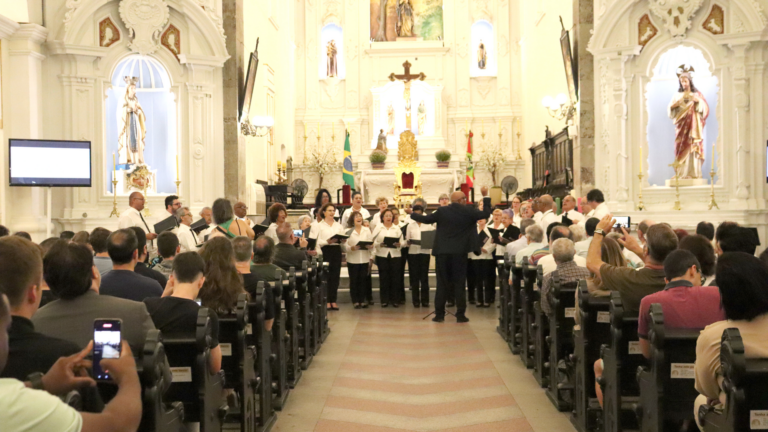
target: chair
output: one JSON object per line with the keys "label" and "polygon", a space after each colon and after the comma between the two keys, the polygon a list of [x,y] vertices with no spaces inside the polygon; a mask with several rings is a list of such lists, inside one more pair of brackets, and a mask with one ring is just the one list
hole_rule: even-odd
{"label": "chair", "polygon": [[417,197],[422,197],[422,185],[420,180],[421,168],[417,166],[418,153],[417,150],[417,143],[412,132],[406,131],[401,134],[398,146],[398,157],[399,161],[394,170],[396,180],[394,184],[394,201],[397,208],[403,208],[404,204]]}
{"label": "chair", "polygon": [[337,189],[337,204],[342,205],[351,206],[351,198],[353,190],[350,186],[345,184],[341,188]]}

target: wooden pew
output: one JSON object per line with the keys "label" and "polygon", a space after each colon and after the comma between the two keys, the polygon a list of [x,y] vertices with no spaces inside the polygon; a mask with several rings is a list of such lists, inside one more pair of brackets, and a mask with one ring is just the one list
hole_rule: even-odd
{"label": "wooden pew", "polygon": [[533,368],[534,360],[534,352],[532,342],[533,318],[534,286],[536,278],[536,268],[527,263],[527,258],[524,258],[522,267],[523,279],[523,289],[519,292],[520,308],[522,311],[520,318],[520,331],[519,336],[520,350],[519,355],[524,365],[529,369]]}
{"label": "wooden pew", "polygon": [[510,327],[509,318],[510,314],[509,291],[509,279],[510,273],[504,259],[497,259],[496,264],[498,272],[499,296],[499,323],[497,327],[497,331],[505,342],[510,342]]}
{"label": "wooden pew", "polygon": [[640,389],[640,400],[636,412],[641,432],[666,432],[665,423],[681,423],[686,420],[693,420],[693,414],[691,409],[698,394],[694,386],[694,379],[691,375],[672,374],[673,364],[676,371],[681,371],[681,365],[689,366],[694,364],[696,359],[696,343],[701,329],[665,329],[663,312],[660,304],[652,304],[650,308],[650,325],[648,338],[651,348],[650,366],[638,368],[637,377]]}
{"label": "wooden pew", "polygon": [[299,365],[301,370],[306,370],[312,362],[314,354],[312,343],[314,328],[313,317],[314,311],[312,305],[312,292],[309,286],[309,282],[312,278],[308,260],[304,261],[301,275],[297,276],[297,287],[296,291],[298,308],[298,323],[297,327],[299,348],[298,349]]}
{"label": "wooden pew", "polygon": [[521,327],[522,316],[520,304],[521,304],[520,298],[524,282],[522,264],[517,264],[513,255],[507,265],[512,275],[512,282],[509,287],[509,312],[510,338],[508,342],[509,347],[512,353],[516,355],[520,353],[520,344],[522,336]]}
{"label": "wooden pew", "polygon": [[579,432],[595,431],[601,411],[594,389],[594,362],[599,358],[601,344],[609,340],[610,330],[609,299],[605,297],[593,297],[589,294],[586,281],[582,280],[579,284],[579,305],[580,329],[574,332],[574,354],[572,360],[575,370],[571,373],[573,377],[574,399],[574,405],[570,421]]}
{"label": "wooden pew", "polygon": [[257,298],[251,298],[247,306],[248,320],[249,324],[246,328],[246,345],[254,347],[256,354],[255,372],[257,377],[256,399],[257,414],[255,431],[260,432],[270,431],[276,420],[276,416],[273,406],[273,398],[270,362],[271,357],[270,336],[264,326],[264,312],[267,306],[264,291],[270,287],[265,282],[261,281],[257,285]]}
{"label": "wooden pew", "polygon": [[272,297],[274,302],[275,318],[270,336],[271,346],[270,364],[272,373],[273,409],[280,411],[286,402],[290,392],[288,384],[288,345],[290,338],[287,334],[287,329],[286,325],[287,317],[287,312],[282,308],[284,290],[283,285],[289,281],[283,281],[282,269],[276,269],[275,281],[271,283]]}
{"label": "wooden pew", "polygon": [[223,399],[224,378],[223,371],[217,374],[210,374],[208,366],[209,362],[212,327],[209,308],[200,308],[197,321],[197,329],[195,334],[167,334],[163,336],[163,343],[168,361],[172,372],[172,382],[168,394],[169,400],[182,401],[184,408],[184,422],[200,422],[200,432],[221,431],[224,418],[227,411],[226,403]]}
{"label": "wooden pew", "polygon": [[321,292],[320,315],[320,319],[319,326],[320,324],[321,343],[324,342],[330,333],[330,329],[328,325],[329,321],[327,315],[328,287],[329,263],[325,262],[322,262],[321,283]]}
{"label": "wooden pew", "polygon": [[246,344],[246,332],[249,325],[249,314],[247,313],[248,293],[241,293],[238,298],[235,314],[219,316],[219,343],[222,353],[222,369],[225,375],[225,389],[230,389],[236,393],[240,406],[234,409],[230,407],[225,420],[226,423],[239,423],[241,432],[253,431],[257,421],[255,406],[256,393],[259,383],[255,367],[257,357],[255,346]]}
{"label": "wooden pew", "polygon": [[169,402],[166,395],[172,383],[172,377],[162,340],[162,336],[160,330],[149,330],[137,366],[142,388],[142,417],[139,430],[149,432],[176,432],[184,430],[184,408],[182,402]]}
{"label": "wooden pew", "polygon": [[549,331],[549,321],[541,306],[541,288],[543,284],[543,267],[538,265],[535,286],[533,293],[534,297],[533,310],[532,339],[533,351],[534,355],[533,370],[534,377],[542,388],[547,388],[549,384],[550,373],[549,368],[549,347],[546,341]]}
{"label": "wooden pew", "polygon": [[[296,297],[297,293],[297,272],[294,267],[290,267],[288,273],[288,279],[284,282],[283,293],[291,299],[290,304],[286,303],[285,308],[287,317],[286,322],[286,330],[288,334],[287,353],[287,379],[288,385],[292,390],[296,386],[302,375],[299,360],[299,339],[300,341],[299,328],[300,324],[298,310],[298,305]],[[301,268],[298,274],[301,277]]]}
{"label": "wooden pew", "polygon": [[322,329],[321,320],[324,319],[326,311],[326,303],[323,303],[321,276],[322,270],[322,255],[318,255],[311,260],[309,272],[309,288],[311,292],[312,326],[311,348],[313,357],[319,352],[322,341]]}
{"label": "wooden pew", "polygon": [[546,340],[549,350],[549,383],[546,393],[553,405],[560,411],[567,411],[572,409],[573,401],[573,385],[565,379],[561,380],[560,376],[567,376],[561,365],[565,368],[573,351],[573,332],[575,312],[575,293],[579,282],[572,282],[565,284],[561,284],[556,270],[553,277],[553,288],[548,294],[552,314],[548,315],[549,323],[549,335]]}
{"label": "wooden pew", "polygon": [[714,408],[706,405],[699,408],[698,416],[705,432],[730,432],[756,430],[768,428],[768,419],[766,415],[768,408],[768,359],[747,359],[745,355],[743,341],[737,328],[725,329],[722,337],[720,358],[724,380],[722,386],[726,391],[727,397],[725,411],[721,413],[717,412]]}
{"label": "wooden pew", "polygon": [[601,355],[604,365],[603,375],[598,381],[602,388],[604,397],[603,410],[603,432],[617,432],[638,429],[635,409],[639,401],[639,389],[636,377],[638,368],[646,363],[639,346],[637,330],[638,316],[634,314],[626,315],[620,293],[613,291],[610,298],[610,342],[602,346]]}

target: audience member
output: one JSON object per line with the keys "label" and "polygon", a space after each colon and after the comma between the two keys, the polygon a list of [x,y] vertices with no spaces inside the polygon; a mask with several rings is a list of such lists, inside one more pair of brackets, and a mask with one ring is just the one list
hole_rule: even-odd
{"label": "audience member", "polygon": [[59,238],[63,240],[70,241],[72,240],[75,234],[73,231],[68,231],[66,230],[61,232]]}
{"label": "audience member", "polygon": [[157,271],[152,269],[146,264],[148,256],[147,241],[146,235],[142,229],[138,227],[131,227],[136,236],[138,244],[138,260],[136,263],[134,270],[137,274],[144,276],[157,281],[161,288],[165,287],[167,282],[167,278]]}
{"label": "audience member", "polygon": [[766,249],[760,254],[759,258],[761,261],[762,262],[768,267],[768,249]]}
{"label": "audience member", "polygon": [[[3,416],[3,430],[10,432],[24,431],[91,432],[133,432],[138,429],[142,414],[141,395],[141,386],[130,347],[124,342],[120,359],[104,359],[101,363],[102,367],[109,370],[114,382],[117,386],[117,393],[101,412],[96,414],[78,412],[58,398],[76,389],[96,385],[90,377],[80,376],[85,368],[84,358],[91,350],[92,345],[88,344],[84,350],[71,356],[60,358],[44,375],[35,377],[33,381],[23,382],[13,378],[0,378],[0,412],[9,414]],[[7,331],[11,317],[6,296],[0,293],[0,373],[10,356],[15,354],[9,353],[7,348],[9,337]]]}
{"label": "audience member", "polygon": [[[621,250],[621,246],[617,241],[609,237],[603,239],[601,247],[601,258],[605,264],[621,268],[629,266],[624,255]],[[610,288],[604,287],[599,275],[590,272],[590,277],[587,278],[587,285],[590,294],[594,296],[610,296]]]}
{"label": "audience member", "polygon": [[269,282],[277,280],[275,272],[279,272],[283,278],[287,278],[287,273],[281,268],[272,263],[275,252],[275,244],[271,237],[263,235],[257,238],[253,243],[253,262],[251,266],[251,272],[260,280]]}
{"label": "audience member", "polygon": [[89,239],[90,235],[87,231],[78,231],[72,239],[72,243],[80,244],[85,246],[92,250],[92,248],[90,245]]}
{"label": "audience member", "polygon": [[656,224],[653,220],[642,220],[638,225],[636,229],[640,246],[645,246],[646,242],[647,244],[646,235],[650,227]]}
{"label": "audience member", "polygon": [[219,198],[214,202],[212,212],[214,221],[216,226],[209,235],[208,240],[219,237],[224,237],[230,239],[243,235],[253,239],[254,232],[247,223],[235,217],[233,208],[231,202],[224,198]]}
{"label": "audience member", "polygon": [[642,259],[623,245],[622,242],[623,235],[616,232],[613,232],[606,234],[605,239],[610,238],[617,242],[619,245],[620,250],[625,259],[628,266],[634,269],[638,269],[644,267],[644,263]]}
{"label": "audience member", "polygon": [[[41,280],[42,293],[39,308],[41,308],[51,302],[57,299],[55,295],[50,289],[44,279]],[[67,241],[61,239],[57,237],[52,237],[45,240],[39,245],[43,259],[50,249],[56,244],[67,244]]]}
{"label": "audience member", "polygon": [[713,241],[715,236],[715,228],[713,224],[709,222],[703,221],[699,222],[696,228],[696,234],[701,235],[708,239],[709,241]]}
{"label": "audience member", "polygon": [[238,296],[244,291],[242,279],[237,270],[235,263],[234,249],[231,241],[224,237],[216,237],[206,242],[200,253],[206,264],[205,281],[199,295],[202,302],[202,306],[210,308],[220,315],[233,313],[237,305]]}
{"label": "audience member", "polygon": [[600,277],[606,289],[619,291],[621,295],[625,309],[630,315],[638,312],[641,299],[647,295],[661,290],[665,287],[663,263],[669,253],[676,249],[678,245],[678,239],[673,230],[667,224],[658,224],[650,227],[647,236],[648,242],[643,250],[636,239],[625,232],[623,243],[625,247],[644,259],[645,267],[637,270],[626,267],[618,267],[610,265],[602,261],[601,252],[601,247],[604,235],[615,225],[615,221],[610,214],[602,219],[595,230],[594,237],[589,249],[587,260],[587,267],[594,274]]}
{"label": "audience member", "polygon": [[[59,299],[39,309],[32,319],[36,329],[46,335],[71,341],[84,348],[93,337],[93,320],[100,318],[117,318],[122,320],[122,337],[136,349],[143,347],[147,332],[155,328],[144,304],[137,302],[105,295],[99,295],[101,278],[100,274],[93,264],[93,259],[89,251],[82,246],[69,243],[54,245],[43,260],[43,272],[46,283]],[[127,235],[128,230],[119,230],[112,234]]]}
{"label": "audience member", "polygon": [[101,281],[99,292],[103,295],[112,296],[141,302],[148,297],[161,297],[164,288],[155,280],[141,275],[134,271],[139,258],[138,241],[135,230],[128,228],[112,232],[108,238],[107,251],[113,263],[113,269],[105,274]]}
{"label": "audience member", "polygon": [[12,235],[23,238],[29,241],[32,241],[32,239],[31,235],[27,232],[21,231],[19,231],[15,233]]}
{"label": "audience member", "polygon": [[542,228],[537,224],[533,224],[525,229],[525,237],[527,240],[527,246],[519,251],[515,254],[515,260],[517,264],[523,264],[523,258],[531,256],[537,250],[546,245],[544,242],[544,233]]}
{"label": "audience member", "polygon": [[553,312],[549,303],[548,294],[554,286],[554,281],[556,274],[560,284],[563,284],[585,279],[590,275],[585,265],[580,265],[574,260],[581,257],[575,256],[574,244],[570,239],[563,237],[553,241],[551,247],[551,255],[556,265],[556,271],[552,271],[545,275],[542,282],[541,295],[541,306],[543,311],[549,315]]}
{"label": "audience member", "polygon": [[584,240],[575,243],[574,247],[577,255],[582,257],[586,259],[589,247],[593,239],[594,232],[600,220],[596,218],[588,218],[584,224],[585,231],[587,238]]}
{"label": "audience member", "polygon": [[690,251],[697,259],[700,265],[699,269],[703,279],[695,286],[711,286],[715,278],[716,255],[710,240],[703,236],[699,235],[688,235],[679,244],[679,249]]}
{"label": "audience member", "polygon": [[[195,301],[204,283],[205,263],[200,255],[195,252],[187,252],[179,255],[172,261],[172,273],[162,298],[148,298],[143,301],[157,329],[161,330],[163,335],[192,335],[196,333],[198,313],[201,307]],[[222,354],[218,341],[219,327],[217,314],[211,310],[210,315],[212,328],[211,337],[212,341],[208,366],[210,374],[217,374],[221,368]],[[166,234],[174,235],[169,232],[159,234],[158,241]]]}
{"label": "audience member", "polygon": [[681,240],[689,235],[689,234],[686,230],[682,229],[675,229],[673,230],[678,238],[678,241],[683,241]]}
{"label": "audience member", "polygon": [[[559,268],[556,257],[555,258],[551,252],[539,258],[536,264],[542,266],[544,276],[548,275]],[[570,228],[561,225],[553,229],[550,236],[549,247],[549,251],[551,251],[554,242],[563,238],[571,240],[571,245],[573,246]],[[575,265],[584,268],[586,271],[586,259],[579,256],[575,256],[569,259]],[[575,253],[575,246],[574,248],[574,255]],[[586,273],[588,276],[588,271]]]}
{"label": "audience member", "polygon": [[571,232],[572,241],[574,242],[574,245],[579,242],[587,240],[587,237],[585,225],[581,224],[573,224],[568,227]]}
{"label": "audience member", "polygon": [[160,234],[157,240],[159,256],[163,259],[154,269],[166,278],[169,278],[173,272],[173,263],[176,256],[180,253],[181,249],[179,239],[176,234],[169,231],[165,231]]}
{"label": "audience member", "polygon": [[109,230],[101,227],[96,227],[91,233],[89,237],[89,242],[94,253],[94,264],[97,268],[102,276],[113,269],[113,264],[107,250],[108,239],[111,233]]}
{"label": "audience member", "polygon": [[190,227],[193,222],[193,217],[189,207],[182,207],[176,211],[176,217],[180,222],[176,232],[177,237],[181,248],[181,252],[198,252],[198,236]]}
{"label": "audience member", "polygon": [[0,238],[11,235],[10,234],[10,232],[8,228],[2,225],[0,225]]}
{"label": "audience member", "polygon": [[[232,240],[237,270],[243,278],[243,283],[245,291],[253,298],[263,294],[258,289],[258,282],[263,280],[251,272],[251,262],[254,256],[253,247],[253,241],[244,236],[239,236]],[[264,293],[266,302],[265,315],[265,327],[269,332],[272,328],[275,315],[274,298],[271,288]]]}
{"label": "audience member", "polygon": [[[292,266],[299,273],[302,269],[302,264],[307,258],[306,253],[295,246],[296,237],[289,223],[284,223],[278,226],[276,232],[279,243],[275,247],[275,254],[273,258],[273,263],[284,270],[288,272]],[[303,239],[299,239],[299,243],[300,247],[306,247],[307,241]]]}
{"label": "audience member", "polygon": [[[547,227],[546,239],[570,238],[571,233],[567,227],[558,222],[554,222]],[[550,246],[552,239],[548,242],[545,242],[545,245],[541,248],[533,252],[533,253],[529,258],[529,263],[532,265],[537,266],[541,259],[550,254]],[[554,270],[554,260],[551,263],[551,269]]]}
{"label": "audience member", "polygon": [[49,370],[60,357],[75,354],[80,351],[80,347],[69,341],[49,337],[35,331],[31,319],[39,307],[42,295],[43,266],[40,249],[29,240],[13,236],[0,239],[0,293],[5,294],[8,298],[12,320],[8,333],[8,341],[9,357],[4,369],[0,373],[0,377],[9,377],[24,381],[32,372],[41,372]]}
{"label": "audience member", "polygon": [[519,238],[508,244],[505,248],[505,255],[511,259],[519,254],[519,252],[528,246],[528,240],[525,234],[527,228],[536,223],[531,219],[522,219],[519,226],[520,230]]}
{"label": "audience member", "polygon": [[694,406],[695,417],[698,423],[699,407],[706,403],[725,409],[726,395],[721,386],[723,374],[720,356],[722,335],[725,329],[734,328],[739,330],[746,358],[768,358],[768,340],[765,336],[768,331],[768,269],[753,255],[740,252],[725,252],[717,261],[716,278],[719,282],[719,290],[726,320],[711,324],[702,331],[697,342],[694,372],[695,376],[695,387],[700,394]]}
{"label": "audience member", "polygon": [[715,234],[716,244],[716,251],[718,255],[728,252],[741,252],[754,255],[756,250],[757,245],[753,237],[753,233],[748,228],[744,228],[733,222],[723,222],[718,227]]}

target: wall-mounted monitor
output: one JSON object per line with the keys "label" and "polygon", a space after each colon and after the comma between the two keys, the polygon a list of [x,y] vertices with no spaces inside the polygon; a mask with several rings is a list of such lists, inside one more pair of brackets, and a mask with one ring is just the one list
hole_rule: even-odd
{"label": "wall-mounted monitor", "polygon": [[9,139],[9,172],[10,186],[63,187],[90,187],[92,183],[91,148],[91,142],[84,141],[33,140],[27,139]]}

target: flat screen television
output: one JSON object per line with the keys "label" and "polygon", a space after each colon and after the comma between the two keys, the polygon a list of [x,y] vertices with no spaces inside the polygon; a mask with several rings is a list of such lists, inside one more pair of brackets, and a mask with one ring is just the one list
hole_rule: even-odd
{"label": "flat screen television", "polygon": [[9,139],[9,172],[10,186],[57,187],[90,187],[92,183],[91,148],[91,142],[83,141],[35,140],[27,139]]}

